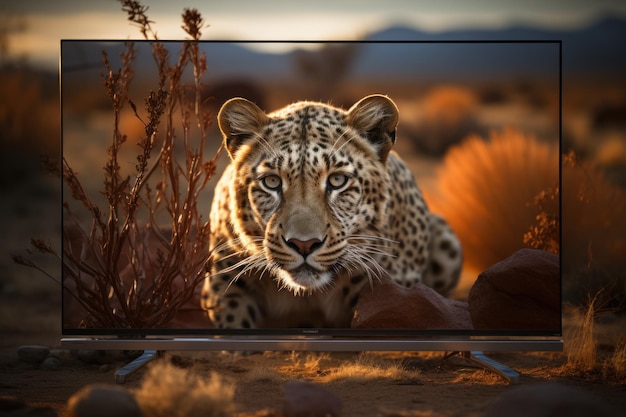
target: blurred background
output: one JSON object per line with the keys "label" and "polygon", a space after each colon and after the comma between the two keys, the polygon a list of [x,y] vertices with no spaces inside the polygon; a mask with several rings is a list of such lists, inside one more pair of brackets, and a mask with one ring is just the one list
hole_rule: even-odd
{"label": "blurred background", "polygon": [[[146,0],[147,14],[159,39],[184,39],[180,18],[183,7],[197,7],[205,19],[204,40],[302,41],[326,40],[513,41],[562,40],[562,49],[549,42],[493,44],[422,44],[419,49],[407,50],[405,44],[387,44],[377,50],[352,44],[289,43],[215,44],[210,51],[206,103],[215,113],[223,101],[235,95],[247,96],[268,111],[299,99],[323,100],[347,107],[366,93],[386,93],[398,102],[402,116],[397,147],[417,176],[433,210],[445,215],[460,235],[466,249],[467,287],[478,272],[523,246],[558,249],[558,220],[563,221],[562,250],[565,301],[582,305],[600,291],[607,311],[623,311],[626,279],[626,191],[626,5],[616,1],[527,1],[518,6],[506,1],[386,1],[334,2],[323,0],[308,4],[291,2],[217,1],[213,2]],[[102,170],[91,158],[105,157],[93,143],[106,143],[108,101],[99,74],[102,69],[100,39],[142,39],[140,31],[129,22],[118,1],[26,1],[0,4],[0,180],[4,197],[0,203],[4,227],[0,245],[0,297],[8,299],[18,295],[34,300],[58,302],[55,284],[37,271],[13,264],[11,255],[26,253],[31,238],[41,238],[60,249],[60,178],[48,169],[60,160],[61,114],[58,73],[61,39],[86,39],[90,42],[67,42],[66,74],[77,74],[65,80],[73,104],[63,109],[66,143],[74,145],[71,164],[79,173]],[[59,263],[50,256],[29,255],[55,276],[60,276]],[[146,87],[137,75],[136,103],[141,103]],[[130,120],[126,126],[130,138],[142,128]],[[558,86],[558,53],[562,53],[562,85]],[[564,156],[559,190],[558,160]],[[556,203],[560,192],[563,204],[560,217]]]}

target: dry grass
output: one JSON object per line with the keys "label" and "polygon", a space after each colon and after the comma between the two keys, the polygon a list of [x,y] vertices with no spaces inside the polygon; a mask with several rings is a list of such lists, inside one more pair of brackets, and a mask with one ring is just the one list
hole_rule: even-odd
{"label": "dry grass", "polygon": [[420,373],[413,369],[406,369],[403,365],[401,360],[395,360],[384,358],[371,354],[361,354],[355,361],[342,363],[325,377],[330,381],[364,381],[382,379],[380,380],[403,381],[415,379],[419,377]]}
{"label": "dry grass", "polygon": [[623,335],[623,318],[614,318],[615,323],[609,324],[599,324],[598,321],[608,314],[601,304],[601,292],[589,300],[586,307],[572,307],[566,309],[566,319],[564,329],[564,353],[566,358],[563,371],[565,375],[577,375],[610,383],[626,383],[626,340]]}
{"label": "dry grass", "polygon": [[235,405],[233,401],[235,389],[234,385],[223,380],[219,375],[212,373],[208,379],[205,375],[197,375],[191,370],[178,368],[166,362],[156,362],[144,377],[141,385],[135,393],[137,401],[146,417],[216,417],[233,415]]}
{"label": "dry grass", "polygon": [[383,417],[443,417],[448,415],[446,414],[439,413],[432,411],[421,411],[413,410],[411,411],[383,411]]}
{"label": "dry grass", "polygon": [[409,369],[403,365],[403,359],[386,357],[373,353],[364,352],[353,357],[341,359],[327,353],[303,353],[293,352],[287,365],[280,367],[279,372],[285,375],[297,375],[301,378],[315,380],[326,383],[331,382],[362,382],[376,380],[398,381],[416,379],[420,374],[417,370]]}
{"label": "dry grass", "polygon": [[604,369],[604,374],[605,378],[615,377],[617,379],[622,380],[626,380],[626,341],[622,341],[616,346],[615,350],[608,360],[605,362]]}
{"label": "dry grass", "polygon": [[[433,190],[425,190],[427,200],[433,211],[443,215],[458,235],[464,249],[466,265],[480,271],[507,257],[524,246],[523,237],[535,223],[539,210],[533,202],[541,192],[557,185],[559,176],[559,154],[557,145],[540,142],[532,136],[510,128],[502,131],[492,132],[487,141],[477,136],[471,136],[458,146],[450,149],[438,171]],[[555,205],[553,211],[558,212]]]}
{"label": "dry grass", "polygon": [[597,365],[597,344],[594,330],[596,310],[595,304],[597,299],[593,298],[586,310],[577,319],[571,328],[566,331],[564,335],[564,341],[565,345],[564,349],[567,356],[567,363],[569,367],[580,372],[587,372],[593,370]]}

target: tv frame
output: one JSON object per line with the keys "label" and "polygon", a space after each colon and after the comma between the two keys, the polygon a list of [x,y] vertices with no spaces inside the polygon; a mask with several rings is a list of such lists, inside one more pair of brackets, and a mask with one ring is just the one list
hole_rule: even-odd
{"label": "tv frame", "polygon": [[[563,351],[562,325],[558,332],[533,330],[525,331],[425,330],[383,329],[266,329],[244,330],[190,329],[62,329],[61,348],[73,350],[85,349],[108,350],[137,350],[146,352],[140,358],[119,370],[116,376],[117,382],[123,382],[126,375],[158,356],[159,352],[166,351],[427,351],[458,352],[463,356],[499,373],[513,383],[520,379],[517,373],[485,357],[481,352]],[[562,118],[562,45],[560,40],[462,41],[449,40],[443,41],[332,41],[331,43],[487,43],[553,43],[558,45],[559,83],[559,145],[561,141]],[[253,43],[278,43],[283,41],[235,41],[200,41],[205,42],[227,42],[240,44]],[[306,40],[302,41],[284,41],[293,44],[329,43],[325,41]],[[93,40],[97,42],[128,42],[128,40]],[[83,41],[88,40],[61,40],[61,51],[64,42]],[[63,76],[61,65],[59,74],[61,82]],[[140,40],[130,40],[130,42],[147,42]],[[158,42],[184,42],[164,40]]]}

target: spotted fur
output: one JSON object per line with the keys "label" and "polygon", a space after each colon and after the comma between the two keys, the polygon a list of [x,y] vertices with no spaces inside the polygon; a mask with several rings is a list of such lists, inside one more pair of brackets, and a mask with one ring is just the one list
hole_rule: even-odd
{"label": "spotted fur", "polygon": [[459,241],[443,219],[430,213],[410,171],[392,150],[399,113],[396,106],[387,96],[374,95],[364,98],[347,111],[317,102],[299,102],[267,115],[254,104],[242,98],[230,99],[220,110],[218,120],[231,161],[217,185],[211,212],[213,264],[206,277],[202,293],[202,305],[217,328],[298,327],[349,327],[360,291],[372,291],[372,281],[390,279],[407,288],[421,281],[447,296],[457,283],[462,257]]}

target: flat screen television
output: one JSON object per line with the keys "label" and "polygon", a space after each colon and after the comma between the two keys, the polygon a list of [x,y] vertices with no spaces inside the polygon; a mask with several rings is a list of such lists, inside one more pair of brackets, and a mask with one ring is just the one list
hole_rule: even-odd
{"label": "flat screen television", "polygon": [[373,350],[490,351],[561,350],[560,231],[561,42],[557,41],[389,41],[374,38],[366,41],[199,41],[62,40],[60,63],[63,171],[63,347],[72,349],[173,350]]}

